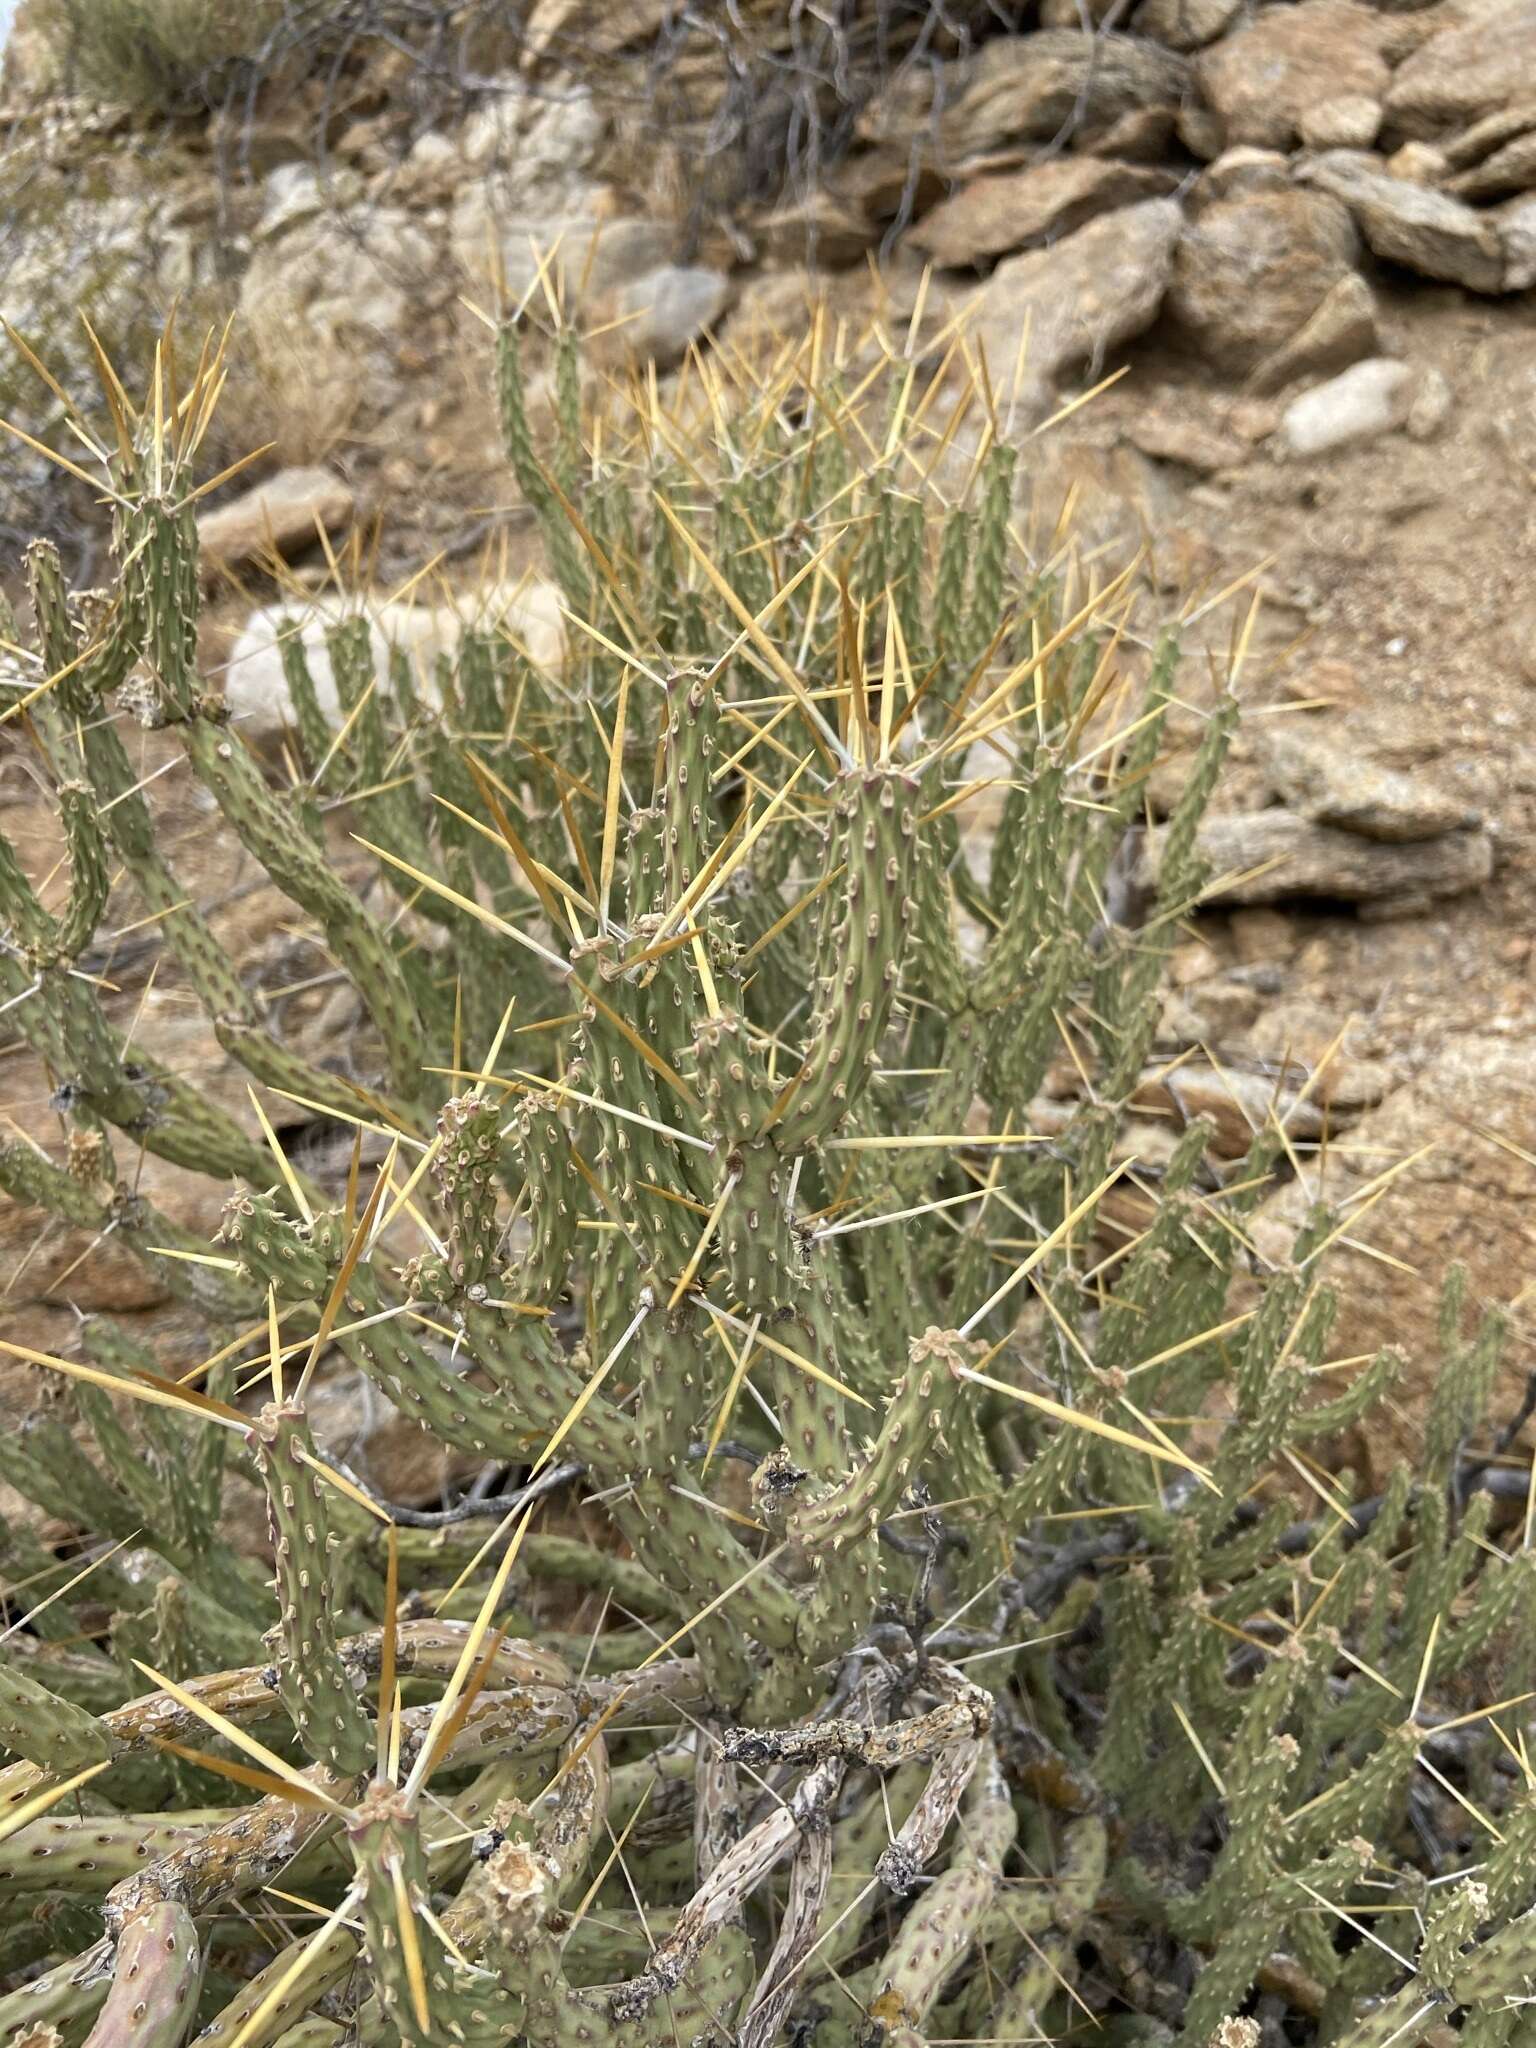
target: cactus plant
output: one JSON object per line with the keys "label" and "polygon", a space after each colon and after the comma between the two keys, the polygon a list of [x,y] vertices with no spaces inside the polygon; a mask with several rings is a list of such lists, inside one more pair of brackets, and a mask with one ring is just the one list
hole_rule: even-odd
{"label": "cactus plant", "polygon": [[[1129,579],[1026,554],[1013,527],[1017,453],[1000,440],[959,462],[903,356],[856,363],[820,331],[761,376],[696,362],[672,397],[584,398],[574,340],[557,338],[554,420],[534,416],[519,322],[498,332],[496,389],[510,459],[572,619],[563,667],[545,674],[490,620],[430,679],[344,623],[329,642],[345,722],[328,724],[299,639],[286,643],[299,787],[277,788],[198,667],[194,464],[221,373],[218,350],[134,409],[112,379],[113,445],[94,449],[112,514],[113,585],[72,596],[46,547],[28,563],[35,650],[5,709],[57,796],[69,870],[63,907],[0,839],[0,1001],[54,1078],[66,1156],[22,1137],[0,1148],[0,1186],[149,1260],[207,1331],[207,1371],[93,1321],[67,1357],[0,1340],[52,1393],[34,1426],[0,1443],[0,1477],[101,1548],[81,1567],[8,1528],[0,1562],[24,1599],[0,1650],[0,2039],[147,2048],[469,2043],[861,2043],[1052,2038],[1091,2021],[1115,2039],[1238,2039],[1250,2005],[1296,2042],[1418,2039],[1454,2010],[1501,2043],[1524,2025],[1536,1802],[1517,1706],[1477,1690],[1505,1650],[1518,1695],[1536,1626],[1536,1574],[1495,1538],[1464,1449],[1488,1402],[1501,1325],[1465,1342],[1454,1289],[1426,1469],[1368,1503],[1300,1450],[1355,1423],[1396,1370],[1390,1353],[1341,1385],[1327,1356],[1329,1216],[1311,1215],[1286,1265],[1251,1274],[1244,1219],[1293,1154],[1273,1117],[1235,1170],[1213,1163],[1200,1124],[1144,1169],[1123,1152],[1123,1118],[1156,1030],[1160,960],[1205,883],[1194,833],[1232,727],[1224,697],[1167,830],[1154,900],[1124,889],[1180,658],[1173,628],[1126,640]],[[357,1084],[281,1041],[220,951],[136,784],[119,731],[124,704],[176,741],[218,824],[258,861],[354,986],[373,1076]],[[155,917],[166,965],[252,1080],[357,1137],[345,1184],[290,1157],[122,1032],[82,961],[119,889]],[[338,1357],[490,1482],[435,1516],[382,1500],[319,1432],[313,1392]],[[138,1150],[233,1181],[216,1250],[132,1193]],[[270,1551],[241,1554],[220,1505],[242,1483],[267,1499]],[[373,863],[362,891],[332,857],[337,818]],[[1148,1205],[1139,1231],[1111,1222],[1103,1198],[1120,1181]],[[1052,1066],[1077,1075],[1041,1135],[1033,1111]],[[1298,1516],[1296,1473],[1327,1505]]]}

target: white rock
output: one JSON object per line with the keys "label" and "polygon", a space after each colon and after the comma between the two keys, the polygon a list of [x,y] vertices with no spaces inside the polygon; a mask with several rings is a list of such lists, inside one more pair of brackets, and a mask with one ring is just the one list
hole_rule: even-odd
{"label": "white rock", "polygon": [[391,334],[401,331],[436,265],[434,238],[405,210],[361,206],[350,212],[327,212],[299,219],[258,246],[240,284],[241,314],[259,323],[263,306],[289,307],[319,337],[359,332]]}
{"label": "white rock", "polygon": [[714,269],[666,264],[620,287],[613,295],[613,319],[621,323],[613,335],[625,354],[636,360],[654,359],[662,368],[676,363],[703,329],[714,324],[730,299],[729,279]]}
{"label": "white rock", "polygon": [[626,285],[671,262],[676,236],[665,223],[636,217],[604,217],[590,208],[580,213],[537,214],[503,196],[496,178],[473,181],[455,200],[449,231],[450,246],[457,261],[472,278],[480,281],[498,272],[508,298],[515,302],[538,289],[540,265],[545,266],[569,313],[580,303]]}
{"label": "white rock", "polygon": [[262,181],[263,210],[254,230],[256,240],[266,240],[299,221],[317,215],[336,202],[336,194],[324,187],[314,166],[306,163],[284,163],[273,168]]}
{"label": "white rock", "polygon": [[[391,602],[367,612],[380,688],[386,687],[389,650],[400,647],[412,658],[416,688],[424,702],[437,702],[433,665],[439,653],[453,653],[466,626],[502,630],[543,670],[557,670],[564,658],[564,624],[558,591],[552,583],[528,580],[494,589],[472,607],[433,607]],[[228,709],[246,735],[257,740],[276,737],[293,719],[292,702],[282,665],[282,647],[298,620],[298,634],[321,707],[329,719],[340,721],[341,705],[325,642],[327,629],[360,613],[356,602],[334,596],[315,600],[301,613],[281,605],[261,607],[250,614],[229,657],[222,679]]]}
{"label": "white rock", "polygon": [[1293,400],[1283,413],[1279,436],[1286,453],[1294,457],[1310,457],[1336,447],[1377,436],[1401,425],[1407,416],[1416,376],[1407,363],[1384,358],[1371,358],[1355,364],[1327,382]]}
{"label": "white rock", "polygon": [[500,171],[524,201],[547,211],[578,187],[603,138],[606,122],[585,90],[564,94],[546,89],[533,93],[519,78],[498,80],[495,98],[467,119],[460,133],[460,151],[469,165],[480,171]]}
{"label": "white rock", "polygon": [[1504,284],[1507,291],[1524,291],[1536,285],[1536,193],[1522,196],[1501,211],[1499,230],[1504,252]]}

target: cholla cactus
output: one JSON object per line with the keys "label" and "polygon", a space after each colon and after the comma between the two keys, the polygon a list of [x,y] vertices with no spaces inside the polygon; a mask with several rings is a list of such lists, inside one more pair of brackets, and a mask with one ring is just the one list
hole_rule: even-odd
{"label": "cholla cactus", "polygon": [[[1457,2002],[1503,2042],[1527,1993],[1536,1812],[1522,1738],[1475,1690],[1502,1645],[1533,1643],[1536,1578],[1467,1501],[1464,1451],[1488,1393],[1499,1330],[1451,1347],[1425,1475],[1366,1505],[1299,1448],[1358,1420],[1395,1363],[1321,1381],[1331,1306],[1318,1272],[1336,1223],[1319,1214],[1249,1308],[1228,1301],[1251,1210],[1288,1149],[1274,1120],[1224,1179],[1195,1126],[1149,1171],[1126,1157],[1121,1119],[1152,1042],[1161,955],[1204,883],[1194,835],[1232,724],[1222,700],[1163,847],[1157,896],[1133,885],[1148,773],[1177,680],[1177,635],[1128,630],[1129,579],[1029,555],[1014,528],[1016,454],[997,438],[963,463],[939,418],[948,364],[845,360],[823,328],[759,378],[695,364],[666,413],[652,392],[584,436],[574,343],[560,337],[552,433],[530,416],[517,326],[496,344],[506,448],[573,618],[563,668],[544,674],[492,619],[431,679],[379,673],[358,621],[329,639],[343,722],[329,723],[296,637],[285,648],[300,786],[276,789],[198,668],[192,466],[221,373],[217,356],[135,413],[112,381],[115,583],[75,599],[46,548],[29,561],[37,659],[9,710],[58,796],[70,872],[61,910],[0,840],[0,1003],[51,1071],[70,1130],[63,1159],[21,1140],[0,1148],[0,1185],[152,1260],[208,1328],[208,1373],[88,1324],[77,1357],[28,1356],[62,1398],[0,1451],[0,1475],[107,1549],[61,1563],[18,1527],[0,1553],[31,1614],[0,1641],[0,2037],[140,2048],[472,2043],[860,2043],[1055,2037],[1092,2015],[1107,2036],[1229,2038],[1258,1986],[1292,2038],[1414,2039]],[[113,717],[127,689],[354,986],[377,1070],[366,1088],[313,1064],[273,1034],[164,851]],[[156,922],[166,962],[252,1080],[359,1134],[345,1186],[314,1178],[118,1029],[80,961],[120,887]],[[311,1391],[336,1354],[493,1483],[439,1518],[392,1510],[317,1433]],[[234,1182],[214,1253],[132,1194],[137,1148]],[[266,1493],[271,1557],[240,1556],[220,1514],[231,1473]],[[324,837],[338,815],[376,861],[376,888],[349,887]],[[1081,1083],[1037,1132],[1034,1102],[1055,1062]],[[1152,1205],[1138,1234],[1102,1209],[1120,1179]],[[1296,1524],[1296,1472],[1327,1504]],[[558,1522],[577,1492],[590,1541]],[[1391,1941],[1357,1937],[1385,1903]]]}

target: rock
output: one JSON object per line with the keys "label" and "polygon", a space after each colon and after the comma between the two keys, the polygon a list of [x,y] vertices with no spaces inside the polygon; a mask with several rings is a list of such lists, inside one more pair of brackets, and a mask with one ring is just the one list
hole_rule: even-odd
{"label": "rock", "polygon": [[1325,383],[1293,400],[1282,417],[1280,435],[1285,452],[1303,459],[1393,430],[1406,421],[1415,379],[1410,365],[1382,357],[1358,362]]}
{"label": "rock", "polygon": [[1298,128],[1302,142],[1309,148],[1320,150],[1334,148],[1368,149],[1374,143],[1381,124],[1382,110],[1380,102],[1366,95],[1348,94],[1325,99],[1302,109],[1298,117]]}
{"label": "rock", "polygon": [[1246,26],[1203,53],[1197,61],[1197,77],[1203,96],[1220,118],[1225,146],[1239,141],[1286,149],[1298,139],[1302,115],[1326,102],[1348,97],[1380,101],[1387,91],[1391,75],[1382,54],[1383,18],[1373,9],[1344,0],[1302,0],[1299,5],[1266,9]]}
{"label": "rock", "polygon": [[1242,1040],[1260,1016],[1264,999],[1260,990],[1241,979],[1224,976],[1202,983],[1178,999],[1195,1028],[1187,1033],[1172,1027],[1166,1007],[1158,1032],[1185,1044],[1224,1045]]}
{"label": "rock", "polygon": [[1047,408],[1052,381],[1065,370],[1084,363],[1097,372],[1117,345],[1145,331],[1156,317],[1166,290],[1183,213],[1174,199],[1155,199],[1116,211],[1076,231],[1050,248],[1005,259],[983,291],[969,332],[985,350],[1000,390],[1011,375],[1026,318],[1031,323],[1024,404]]}
{"label": "rock", "polygon": [[348,337],[400,334],[431,289],[437,254],[435,238],[406,210],[365,205],[349,210],[326,210],[296,219],[256,247],[240,284],[241,315],[259,323],[264,306],[282,305],[320,341],[331,342]]}
{"label": "rock", "polygon": [[1294,921],[1281,912],[1266,908],[1252,908],[1233,912],[1229,926],[1231,939],[1239,962],[1246,966],[1269,966],[1288,961],[1295,952],[1297,935]]}
{"label": "rock", "polygon": [[1168,978],[1176,988],[1185,989],[1219,972],[1221,963],[1213,947],[1202,940],[1196,939],[1175,947],[1168,958]]}
{"label": "rock", "polygon": [[[1395,1461],[1422,1456],[1421,1421],[1444,1364],[1435,1339],[1442,1281],[1453,1262],[1467,1265],[1473,1301],[1506,1302],[1536,1267],[1536,1168],[1530,1162],[1530,1134],[1536,1127],[1536,1049],[1527,1033],[1507,1037],[1489,1032],[1453,1037],[1437,1046],[1428,1062],[1329,1148],[1327,1198],[1345,1204],[1392,1165],[1408,1161],[1367,1216],[1359,1205],[1348,1235],[1385,1254],[1390,1263],[1341,1243],[1326,1262],[1341,1307],[1329,1348],[1337,1356],[1370,1355],[1387,1343],[1406,1343],[1410,1360],[1390,1399],[1373,1410],[1366,1441],[1347,1450],[1369,1489],[1379,1489]],[[1285,1258],[1317,1189],[1310,1175],[1269,1195],[1245,1225],[1266,1258]],[[1506,1415],[1518,1407],[1529,1363],[1518,1348],[1507,1355],[1493,1392],[1493,1414]]]}
{"label": "rock", "polygon": [[750,221],[749,237],[761,261],[795,267],[805,265],[838,269],[860,262],[882,239],[883,229],[857,197],[819,185],[814,188],[793,192]]}
{"label": "rock", "polygon": [[1286,1090],[1275,1075],[1242,1071],[1224,1064],[1219,1071],[1192,1060],[1167,1068],[1149,1067],[1141,1076],[1128,1106],[1143,1113],[1154,1110],[1173,1116],[1176,1129],[1200,1118],[1209,1118],[1216,1128],[1210,1149],[1218,1158],[1237,1159],[1247,1151],[1254,1136],[1277,1113],[1286,1119],[1285,1129],[1294,1140],[1313,1141],[1323,1133],[1324,1113],[1312,1099],[1298,1100],[1300,1083]]}
{"label": "rock", "polygon": [[510,21],[499,25],[530,70],[547,65],[556,77],[562,75],[564,58],[573,47],[579,47],[585,57],[609,56],[638,43],[649,43],[677,15],[677,0],[533,0],[533,5],[518,10],[515,29]]}
{"label": "rock", "polygon": [[1251,371],[1304,325],[1342,278],[1352,275],[1357,243],[1346,208],[1322,194],[1290,190],[1246,192],[1209,206],[1187,226],[1176,251],[1167,310],[1211,362],[1231,372]]}
{"label": "rock", "polygon": [[667,264],[625,284],[610,294],[595,316],[600,326],[608,326],[609,332],[603,335],[601,352],[637,362],[652,360],[665,369],[679,361],[692,341],[717,321],[730,299],[730,280],[714,269]]}
{"label": "rock", "polygon": [[1160,106],[1130,109],[1087,138],[1094,154],[1105,159],[1164,165],[1175,130],[1176,108]]}
{"label": "rock", "polygon": [[1202,49],[1222,35],[1239,12],[1242,0],[1143,0],[1130,22],[1134,31],[1178,52],[1189,53]]}
{"label": "rock", "polygon": [[262,179],[262,210],[253,230],[253,237],[257,242],[269,240],[294,224],[332,210],[356,205],[362,197],[362,181],[351,172],[323,179],[312,163],[291,160],[275,167]]}
{"label": "rock", "polygon": [[730,348],[753,356],[781,351],[786,334],[808,331],[822,312],[833,332],[841,319],[858,328],[868,317],[868,277],[855,271],[831,276],[814,272],[769,269],[741,284],[730,312],[726,329]]}
{"label": "rock", "polygon": [[1436,185],[1448,169],[1445,155],[1432,145],[1421,141],[1409,141],[1396,150],[1386,161],[1386,169],[1389,175],[1413,183]]}
{"label": "rock", "polygon": [[[1387,844],[1319,824],[1282,808],[1249,814],[1210,816],[1200,828],[1197,845],[1219,881],[1204,900],[1210,906],[1266,904],[1308,899],[1382,907],[1401,913],[1484,885],[1493,873],[1492,842],[1485,830],[1453,832],[1436,839],[1406,844]],[[1167,827],[1155,827],[1146,837],[1143,872],[1148,886],[1155,886]]]}
{"label": "rock", "polygon": [[1164,409],[1139,413],[1126,430],[1132,445],[1154,460],[1177,463],[1203,475],[1235,467],[1249,459],[1252,447],[1242,439],[1199,420]]}
{"label": "rock", "polygon": [[1504,255],[1496,225],[1445,193],[1387,175],[1378,159],[1335,151],[1322,156],[1297,174],[1346,203],[1373,252],[1417,272],[1487,294],[1504,290]]}
{"label": "rock", "polygon": [[1213,161],[1224,153],[1227,145],[1224,125],[1219,114],[1202,100],[1187,97],[1178,108],[1175,125],[1178,140],[1191,155],[1205,162]]}
{"label": "rock", "polygon": [[459,137],[459,150],[468,167],[482,175],[496,174],[501,183],[496,197],[503,206],[519,205],[532,212],[551,213],[564,207],[587,186],[587,175],[605,135],[607,124],[588,91],[544,84],[536,92],[514,75],[491,81],[492,97],[463,123]]}
{"label": "rock", "polygon": [[1536,282],[1536,192],[1500,210],[1498,228],[1504,259],[1504,289],[1511,292],[1529,290]]}
{"label": "rock", "polygon": [[1291,189],[1290,160],[1283,152],[1246,145],[1237,145],[1216,157],[1199,176],[1194,190],[1199,208],[1211,201],[1256,191],[1287,191]]}
{"label": "rock", "polygon": [[1336,728],[1322,739],[1271,730],[1265,746],[1266,763],[1274,789],[1292,810],[1320,824],[1386,843],[1405,844],[1435,839],[1446,833],[1470,830],[1481,822],[1479,814],[1422,778],[1382,767],[1360,754]]}
{"label": "rock", "polygon": [[[928,88],[939,109],[934,135],[935,158],[949,172],[1007,145],[1048,141],[1075,120],[1080,134],[1101,130],[1130,110],[1157,106],[1175,108],[1188,90],[1188,68],[1183,59],[1150,43],[1119,34],[1090,34],[1078,29],[1058,28],[988,40],[975,54],[945,66]],[[864,132],[883,136],[887,126],[910,136],[914,108],[908,87],[886,115],[878,104],[866,113]]]}
{"label": "rock", "polygon": [[1478,9],[1473,18],[1435,33],[1397,69],[1384,100],[1389,125],[1410,137],[1433,138],[1445,131],[1511,105],[1536,103],[1536,0],[1496,0],[1496,4]]}
{"label": "rock", "polygon": [[1167,193],[1178,180],[1169,172],[1087,156],[1058,156],[1020,170],[979,177],[929,211],[907,235],[906,241],[949,268],[979,262],[1063,236],[1110,209]]}
{"label": "rock", "polygon": [[1324,658],[1309,665],[1282,683],[1282,693],[1287,700],[1299,706],[1318,711],[1351,707],[1360,700],[1360,679],[1352,664],[1339,658]]}
{"label": "rock", "polygon": [[417,137],[403,163],[387,168],[383,180],[384,188],[394,197],[418,207],[440,205],[452,202],[462,182],[463,162],[460,147],[447,135],[429,129]]}
{"label": "rock", "polygon": [[321,529],[331,535],[345,526],[354,511],[354,497],[350,488],[324,468],[289,468],[202,516],[196,524],[201,555],[235,564],[273,551],[284,554],[315,544]]}
{"label": "rock", "polygon": [[1417,383],[1405,422],[1406,430],[1411,438],[1420,441],[1433,439],[1450,417],[1454,404],[1454,396],[1449,382],[1435,366],[1425,366],[1418,373]]}
{"label": "rock", "polygon": [[1536,184],[1536,105],[1502,111],[1486,118],[1444,149],[1444,158],[1452,173],[1444,179],[1444,187],[1451,195],[1469,200],[1496,199],[1527,192]]}
{"label": "rock", "polygon": [[1119,11],[1119,0],[1042,0],[1040,19],[1041,27],[1079,29],[1086,25],[1100,27],[1111,13]]}
{"label": "rock", "polygon": [[[455,649],[466,623],[504,631],[543,669],[557,668],[563,658],[564,624],[560,597],[553,584],[529,581],[492,590],[478,602],[471,622],[454,608],[388,603],[369,612],[376,670],[384,678],[391,647],[401,648],[414,658],[417,690],[430,701],[435,697],[433,667],[436,655]],[[276,605],[257,608],[246,621],[225,666],[224,684],[227,707],[247,735],[257,740],[276,736],[292,718],[292,706],[281,658],[284,641],[294,628],[295,607]],[[355,601],[316,598],[301,613],[298,633],[323,712],[334,721],[341,716],[340,699],[324,641],[327,628],[358,613]]]}
{"label": "rock", "polygon": [[1261,393],[1277,391],[1295,379],[1356,362],[1376,349],[1379,340],[1375,296],[1363,277],[1350,271],[1329,290],[1315,311],[1292,336],[1258,364],[1248,380],[1252,389]]}
{"label": "rock", "polygon": [[497,180],[469,183],[456,201],[449,224],[449,243],[455,259],[471,278],[486,282],[498,269],[507,296],[515,302],[538,289],[541,262],[567,312],[671,263],[677,239],[675,231],[662,221],[588,211],[578,215],[533,216],[502,204],[497,194]]}

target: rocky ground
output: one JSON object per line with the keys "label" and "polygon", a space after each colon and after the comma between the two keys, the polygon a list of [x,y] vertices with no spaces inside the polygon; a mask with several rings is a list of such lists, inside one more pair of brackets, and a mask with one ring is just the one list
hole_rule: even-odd
{"label": "rocky ground", "polygon": [[[594,10],[543,0],[531,35],[451,122],[424,126],[400,53],[374,55],[324,101],[302,80],[281,106],[162,133],[47,95],[24,36],[10,63],[12,133],[35,182],[89,168],[63,221],[91,259],[131,243],[159,295],[233,302],[240,341],[220,452],[276,440],[275,454],[210,507],[211,668],[260,646],[273,546],[315,587],[314,524],[371,535],[378,588],[441,555],[432,604],[538,565],[494,445],[482,326],[464,304],[537,287],[536,249],[610,371],[650,358],[672,373],[690,344],[746,351],[803,328],[813,296],[857,328],[875,321],[928,347],[966,305],[968,349],[985,357],[1025,456],[1021,527],[1049,533],[1069,493],[1086,542],[1145,548],[1150,608],[1189,615],[1196,701],[1232,637],[1234,605],[1211,602],[1245,575],[1264,598],[1239,685],[1249,712],[1209,828],[1212,854],[1229,877],[1182,943],[1145,1111],[1166,1121],[1211,1108],[1234,1155],[1274,1099],[1289,1105],[1303,1175],[1259,1217],[1255,1256],[1276,1249],[1306,1190],[1366,1191],[1342,1255],[1341,1357],[1424,1333],[1447,1259],[1464,1258],[1481,1298],[1517,1302],[1511,1388],[1530,1370],[1521,1305],[1536,1280],[1536,1116],[1531,869],[1536,859],[1536,595],[1536,0],[1446,0],[1413,10],[1322,0],[1254,8],[1237,0],[1063,0],[987,14],[977,45],[908,63],[865,105],[834,169],[765,203],[745,202],[699,148],[713,105],[709,54],[679,48],[665,0]],[[0,1217],[0,1260],[23,1341],[57,1345],[80,1305],[153,1310],[126,1258],[36,1233],[36,1218]],[[206,870],[233,950],[318,1045],[344,1026],[322,965],[282,930],[259,876]],[[0,288],[0,309],[31,335],[48,325],[58,246],[21,243]],[[9,828],[43,834],[20,755],[0,759]],[[173,991],[139,991],[163,1035],[185,1029],[189,1065],[209,1056]],[[1414,1430],[1413,1378],[1368,1456],[1388,1461]],[[643,121],[658,81],[691,88],[687,122]],[[4,1111],[25,1125],[40,1088],[9,1056]],[[428,642],[441,623],[418,592],[394,628]],[[258,711],[269,671],[259,656],[228,674]],[[1120,381],[1037,437],[1068,399],[1121,368]],[[92,272],[99,308],[121,312],[124,271]],[[602,56],[598,85],[572,75],[561,52]],[[1177,751],[1154,780],[1154,808],[1179,784]],[[8,481],[23,501],[41,476],[17,467]],[[1373,1205],[1376,1176],[1411,1161]]]}

